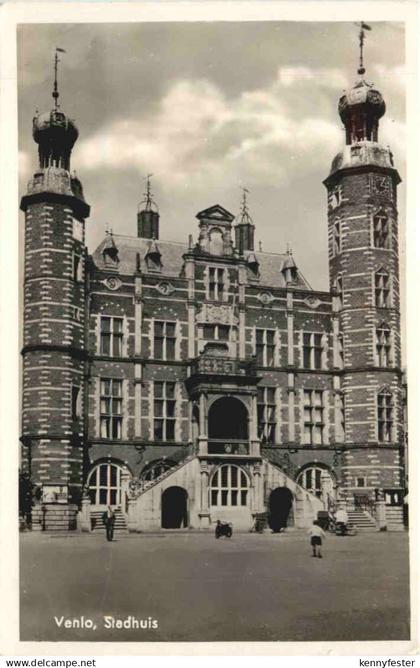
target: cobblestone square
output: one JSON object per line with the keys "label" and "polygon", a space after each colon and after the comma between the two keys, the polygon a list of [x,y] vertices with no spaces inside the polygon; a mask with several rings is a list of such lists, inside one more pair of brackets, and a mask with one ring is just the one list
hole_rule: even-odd
{"label": "cobblestone square", "polygon": [[[58,534],[22,534],[21,539],[21,639],[45,641],[300,641],[409,640],[409,590],[408,539],[406,534],[365,533],[352,537],[327,536],[323,559],[311,559],[307,536],[302,532],[291,531],[283,534],[236,534],[230,539],[215,540],[212,534],[198,533],[117,534],[115,542],[107,543],[104,535]],[[74,627],[65,627],[65,619],[79,620]],[[141,621],[146,628],[133,628],[133,618]],[[159,628],[150,628],[155,619]]]}

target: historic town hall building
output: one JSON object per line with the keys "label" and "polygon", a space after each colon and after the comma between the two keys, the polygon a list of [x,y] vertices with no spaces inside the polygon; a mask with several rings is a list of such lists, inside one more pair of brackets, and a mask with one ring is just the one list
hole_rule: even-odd
{"label": "historic town hall building", "polygon": [[164,223],[148,189],[136,215],[133,201],[133,237],[108,234],[91,255],[85,244],[85,225],[90,212],[79,180],[70,174],[70,155],[79,132],[57,103],[57,88],[53,110],[33,118],[33,136],[39,151],[39,165],[20,204],[25,214],[25,277],[24,310],[22,465],[34,484],[33,528],[91,530],[108,504],[118,509],[118,523],[133,531],[185,527],[208,529],[218,519],[230,519],[237,528],[250,529],[258,513],[269,512],[270,527],[307,526],[320,510],[346,505],[356,521],[378,528],[401,529],[404,488],[404,453],[400,343],[398,240],[396,193],[400,180],[390,149],[379,144],[379,121],[386,111],[381,93],[364,80],[361,66],[357,83],[339,99],[339,115],[345,127],[346,144],[333,161],[326,186],[330,292],[312,291],[289,253],[262,252],[254,247],[254,226],[245,201],[238,219],[218,204],[202,209],[186,244],[165,241]]}

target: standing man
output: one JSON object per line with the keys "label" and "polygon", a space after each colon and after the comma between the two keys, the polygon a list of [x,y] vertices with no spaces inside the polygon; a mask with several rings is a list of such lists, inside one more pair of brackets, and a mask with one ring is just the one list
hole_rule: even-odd
{"label": "standing man", "polygon": [[103,521],[105,525],[106,529],[106,536],[108,541],[112,541],[113,537],[115,521],[115,514],[110,505],[109,505],[107,509],[103,514]]}

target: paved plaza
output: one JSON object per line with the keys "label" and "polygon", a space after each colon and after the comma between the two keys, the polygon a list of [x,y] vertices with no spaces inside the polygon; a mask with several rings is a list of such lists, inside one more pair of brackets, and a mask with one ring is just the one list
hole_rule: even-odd
{"label": "paved plaza", "polygon": [[[291,531],[284,534],[234,534],[233,538],[216,540],[211,534],[177,533],[117,535],[114,543],[107,543],[104,535],[53,535],[29,533],[21,535],[21,640],[90,641],[286,641],[409,640],[409,579],[407,535],[374,533],[347,537],[328,536],[323,559],[311,559],[307,536],[303,533]],[[79,620],[80,628],[65,628],[66,618]],[[135,625],[133,618],[147,628],[123,628]]]}

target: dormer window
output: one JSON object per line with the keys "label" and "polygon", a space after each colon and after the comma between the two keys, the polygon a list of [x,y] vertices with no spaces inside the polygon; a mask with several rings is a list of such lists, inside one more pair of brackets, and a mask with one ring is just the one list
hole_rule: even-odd
{"label": "dormer window", "polygon": [[153,271],[160,272],[162,268],[161,254],[158,246],[155,240],[153,238],[150,243],[147,251],[145,255],[146,266],[148,271]]}

